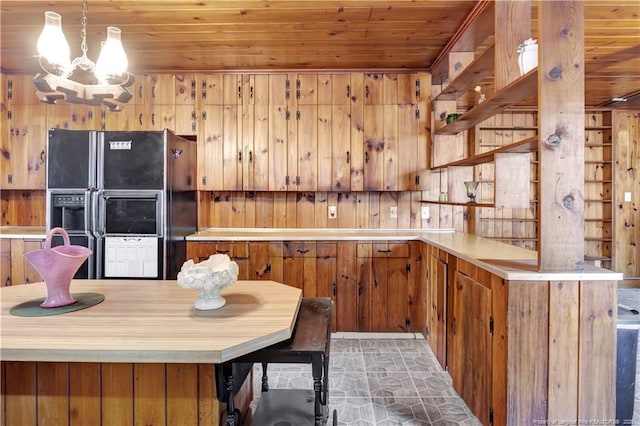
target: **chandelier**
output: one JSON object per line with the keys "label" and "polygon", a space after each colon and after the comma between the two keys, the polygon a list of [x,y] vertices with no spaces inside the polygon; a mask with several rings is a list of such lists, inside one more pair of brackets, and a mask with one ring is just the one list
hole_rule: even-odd
{"label": "chandelier", "polygon": [[101,52],[96,64],[87,57],[86,31],[87,23],[87,0],[82,1],[82,20],[81,43],[82,55],[70,61],[70,48],[61,27],[61,17],[58,13],[50,11],[45,12],[45,25],[37,41],[39,63],[44,73],[37,74],[33,80],[38,98],[43,102],[54,104],[61,100],[71,103],[97,106],[104,105],[113,111],[119,111],[123,105],[131,99],[133,95],[126,89],[134,83],[134,76],[127,72],[128,60],[121,42],[121,30],[116,27],[107,27],[107,39],[103,43]]}

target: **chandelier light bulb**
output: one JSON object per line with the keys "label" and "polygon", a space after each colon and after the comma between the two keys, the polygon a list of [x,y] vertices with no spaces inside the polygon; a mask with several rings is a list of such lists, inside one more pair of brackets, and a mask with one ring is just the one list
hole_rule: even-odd
{"label": "chandelier light bulb", "polygon": [[96,63],[96,68],[95,72],[97,77],[101,83],[106,84],[113,77],[122,75],[127,72],[128,64],[128,60],[121,41],[121,30],[116,27],[107,27],[107,38],[102,47],[101,53]]}
{"label": "chandelier light bulb", "polygon": [[58,13],[48,10],[45,14],[45,25],[37,41],[37,46],[38,54],[45,59],[52,65],[64,70],[70,68],[70,47],[62,30],[61,23],[61,17]]}

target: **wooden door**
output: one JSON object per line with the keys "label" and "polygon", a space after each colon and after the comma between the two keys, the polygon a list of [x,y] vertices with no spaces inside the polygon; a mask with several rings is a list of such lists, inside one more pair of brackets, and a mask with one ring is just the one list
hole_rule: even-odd
{"label": "wooden door", "polygon": [[303,296],[308,297],[316,297],[317,292],[316,287],[316,241],[305,242],[295,241],[285,241],[283,244],[283,283],[303,290]]}
{"label": "wooden door", "polygon": [[453,298],[453,308],[452,347],[451,362],[448,366],[453,382],[454,388],[470,406],[469,407],[483,424],[489,424],[489,409],[491,405],[491,382],[492,368],[491,359],[492,337],[490,328],[492,303],[491,290],[463,273],[456,271]]}
{"label": "wooden door", "polygon": [[271,104],[269,107],[269,130],[268,134],[269,158],[269,191],[282,191],[286,190],[289,179],[288,169],[289,153],[288,155],[289,137],[288,127],[289,119],[289,112],[286,104],[282,105],[277,105]]}
{"label": "wooden door", "polygon": [[447,360],[447,325],[446,321],[447,315],[446,293],[447,285],[447,263],[438,257],[437,253],[432,253],[429,259],[430,264],[429,269],[429,285],[430,291],[429,300],[430,306],[429,331],[429,337],[430,345],[442,367],[445,368]]}
{"label": "wooden door", "polygon": [[[410,270],[408,257],[395,257],[387,259],[387,331],[394,332],[408,332],[410,327],[409,312],[409,270]],[[376,264],[377,262],[381,259],[376,259]]]}
{"label": "wooden door", "polygon": [[364,76],[364,105],[382,105],[384,102],[384,81],[383,83],[384,75],[381,73],[366,73]]}
{"label": "wooden door", "polygon": [[298,106],[296,121],[297,123],[297,162],[296,185],[290,185],[288,189],[299,191],[316,191],[318,180],[318,142],[317,138],[318,130],[318,109],[317,105],[312,105],[302,104]]}
{"label": "wooden door", "polygon": [[384,130],[384,105],[367,105],[364,106],[364,190],[382,190],[384,185]]}
{"label": "wooden door", "polygon": [[[330,190],[337,191],[347,191],[351,189],[351,168],[356,155],[354,148],[351,143],[351,110],[349,104],[341,104],[331,106],[331,186]],[[362,157],[362,145],[358,146],[360,157]]]}
{"label": "wooden door", "polygon": [[248,242],[217,242],[215,252],[217,254],[224,254],[228,255],[230,259],[238,264],[239,269],[238,280],[246,280],[250,279],[249,270],[250,249]]}
{"label": "wooden door", "polygon": [[356,248],[357,244],[354,242],[339,242],[337,245],[337,258],[341,260],[338,265],[337,276],[337,292],[335,309],[336,313],[337,331],[359,331],[358,316],[358,287],[357,283],[358,277],[358,269],[356,259]]}
{"label": "wooden door", "polygon": [[202,107],[201,122],[201,132],[197,146],[198,174],[198,190],[222,190],[223,188],[223,122],[223,105],[205,105]]}

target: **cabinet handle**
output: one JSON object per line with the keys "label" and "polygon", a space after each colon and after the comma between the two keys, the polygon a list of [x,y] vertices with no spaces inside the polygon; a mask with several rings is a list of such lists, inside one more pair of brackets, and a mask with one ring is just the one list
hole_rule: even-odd
{"label": "cabinet handle", "polygon": [[142,119],[143,115],[141,112],[139,115],[139,123],[141,127],[142,125]]}
{"label": "cabinet handle", "polygon": [[[5,279],[4,286],[10,286],[11,284],[11,280],[9,276],[8,275]],[[334,290],[334,296],[335,294],[335,288]],[[335,287],[335,284],[334,285]]]}
{"label": "cabinet handle", "polygon": [[138,92],[140,100],[143,96],[143,89],[142,84],[138,87]]}
{"label": "cabinet handle", "polygon": [[253,99],[254,95],[254,89],[252,85],[250,88],[250,98]]}
{"label": "cabinet handle", "polygon": [[351,90],[350,85],[347,85],[346,96],[348,98],[352,97],[351,96]]}
{"label": "cabinet handle", "polygon": [[305,254],[309,252],[309,249],[297,249],[297,252],[301,254]]}
{"label": "cabinet handle", "polygon": [[44,149],[43,149],[40,154],[40,160],[41,164],[44,164],[46,161],[46,156],[45,156],[46,154]]}
{"label": "cabinet handle", "polygon": [[229,252],[229,250],[227,249],[217,249],[216,252],[222,254],[228,254]]}
{"label": "cabinet handle", "polygon": [[369,155],[368,152],[365,151],[365,163],[368,163],[369,159]]}
{"label": "cabinet handle", "polygon": [[252,151],[249,151],[249,163],[252,163],[253,158]]}
{"label": "cabinet handle", "polygon": [[369,96],[369,86],[367,85],[365,85],[365,98],[368,98]]}
{"label": "cabinet handle", "polygon": [[203,80],[202,83],[202,89],[201,87],[202,93],[202,99],[206,99],[207,95],[207,84],[206,80]]}
{"label": "cabinet handle", "polygon": [[241,88],[239,85],[238,90],[238,98],[241,98]]}
{"label": "cabinet handle", "polygon": [[272,269],[272,265],[269,263],[266,264],[265,273],[270,273]]}
{"label": "cabinet handle", "polygon": [[349,163],[350,163],[350,151],[346,151],[346,162]]}
{"label": "cabinet handle", "polygon": [[238,162],[242,162],[242,153],[240,150],[238,153]]}
{"label": "cabinet handle", "polygon": [[393,250],[389,249],[377,249],[377,252],[382,253],[389,253]]}
{"label": "cabinet handle", "polygon": [[332,285],[332,293],[334,297],[337,296],[337,286],[335,282]]}
{"label": "cabinet handle", "polygon": [[358,283],[358,296],[361,296],[363,293],[363,287],[362,283]]}
{"label": "cabinet handle", "polygon": [[155,128],[155,113],[152,113],[151,122],[153,127],[154,126]]}

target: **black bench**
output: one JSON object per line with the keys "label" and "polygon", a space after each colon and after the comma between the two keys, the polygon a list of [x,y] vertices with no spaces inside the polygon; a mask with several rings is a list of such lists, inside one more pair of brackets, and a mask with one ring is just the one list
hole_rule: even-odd
{"label": "black bench", "polygon": [[[217,381],[219,399],[223,402],[227,402],[226,426],[235,426],[237,413],[234,406],[233,397],[238,390],[235,378],[240,385],[246,377],[253,363],[261,363],[263,371],[261,397],[252,420],[252,425],[299,425],[312,424],[318,426],[325,425],[328,418],[328,375],[331,331],[332,303],[330,298],[305,298],[302,301],[291,338],[287,340],[242,356],[218,366],[217,373],[224,377]],[[313,390],[269,390],[267,372],[269,363],[308,363],[312,365]]]}

